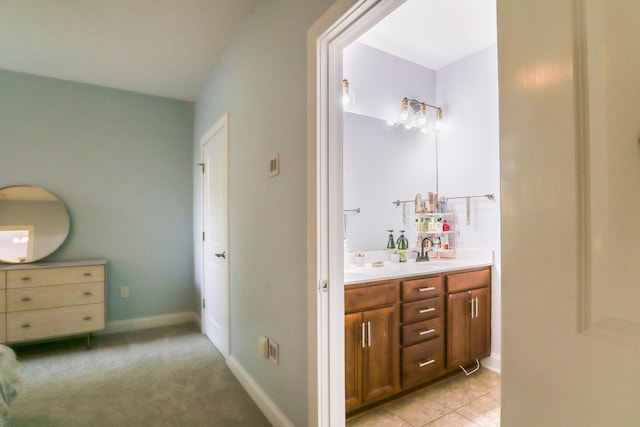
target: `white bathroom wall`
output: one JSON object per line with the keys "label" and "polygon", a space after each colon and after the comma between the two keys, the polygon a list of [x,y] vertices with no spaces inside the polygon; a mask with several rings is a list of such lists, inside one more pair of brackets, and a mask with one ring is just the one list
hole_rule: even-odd
{"label": "white bathroom wall", "polygon": [[396,117],[403,98],[407,97],[430,103],[436,103],[436,72],[360,43],[354,42],[343,51],[343,71],[356,95],[356,104],[348,108],[344,118],[344,209],[361,208],[360,214],[347,213],[346,218],[346,235],[350,249],[354,251],[364,251],[385,249],[388,238],[387,229],[393,229],[396,241],[403,229],[412,248],[416,242],[414,204],[406,204],[407,213],[406,223],[403,223],[403,207],[392,204],[394,200],[413,200],[417,192],[425,195],[430,191],[435,191],[435,140],[433,135],[426,135],[414,130],[409,132],[401,127],[385,129],[384,120]]}
{"label": "white bathroom wall", "polygon": [[445,110],[447,128],[438,136],[439,174],[439,186],[441,194],[451,197],[493,193],[497,199],[492,201],[485,198],[470,199],[470,224],[466,225],[466,203],[464,199],[449,201],[449,208],[455,210],[458,229],[462,230],[462,238],[457,247],[474,248],[490,248],[494,250],[494,259],[492,297],[492,354],[499,355],[501,351],[500,232],[500,188],[497,47],[493,45],[437,71],[437,84],[438,102]]}

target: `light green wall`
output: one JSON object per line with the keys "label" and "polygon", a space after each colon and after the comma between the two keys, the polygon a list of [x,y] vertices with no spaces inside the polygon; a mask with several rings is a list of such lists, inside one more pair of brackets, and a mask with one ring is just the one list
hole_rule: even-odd
{"label": "light green wall", "polygon": [[[94,259],[108,259],[108,321],[119,320],[193,310],[192,175],[193,107],[188,103],[88,85],[0,70],[0,187],[21,184],[43,187],[56,195],[66,204],[71,216],[71,231],[66,243],[46,261]],[[120,286],[130,287],[130,299],[119,299]]]}
{"label": "light green wall", "polygon": [[[230,239],[229,257],[230,275],[231,354],[296,426],[307,425],[308,392],[307,315],[306,226],[307,139],[306,128],[307,30],[333,2],[333,0],[272,0],[260,2],[213,71],[196,105],[194,160],[200,160],[200,139],[226,111],[230,112]],[[265,334],[280,344],[280,366],[275,365],[257,354],[258,337]],[[280,176],[269,178],[269,158],[276,153],[280,153]],[[196,225],[200,222],[200,176],[194,175]],[[200,257],[196,251],[196,271],[199,272]]]}

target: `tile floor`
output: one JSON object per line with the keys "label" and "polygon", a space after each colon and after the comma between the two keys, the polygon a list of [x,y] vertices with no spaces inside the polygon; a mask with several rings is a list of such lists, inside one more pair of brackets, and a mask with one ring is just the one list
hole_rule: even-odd
{"label": "tile floor", "polygon": [[393,402],[373,411],[348,420],[347,427],[476,427],[500,426],[500,375],[485,368],[467,378],[463,374],[454,376]]}

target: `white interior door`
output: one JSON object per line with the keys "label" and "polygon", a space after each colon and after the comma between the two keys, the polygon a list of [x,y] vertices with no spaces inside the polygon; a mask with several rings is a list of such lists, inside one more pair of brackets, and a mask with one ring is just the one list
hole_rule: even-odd
{"label": "white interior door", "polygon": [[640,68],[640,3],[636,0],[548,0],[532,2],[498,0],[498,55],[499,59],[502,220],[502,309],[503,313],[502,422],[504,426],[640,426],[640,286],[639,242],[640,224],[638,220],[640,173],[640,80],[637,73]]}
{"label": "white interior door", "polygon": [[204,331],[225,358],[229,355],[229,306],[228,237],[228,115],[225,115],[202,139],[202,148],[204,169],[203,174],[203,223],[204,238],[203,245],[203,299]]}

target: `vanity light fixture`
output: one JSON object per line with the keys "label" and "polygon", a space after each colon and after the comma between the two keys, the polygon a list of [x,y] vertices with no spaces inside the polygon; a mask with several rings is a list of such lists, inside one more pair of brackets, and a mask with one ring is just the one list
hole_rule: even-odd
{"label": "vanity light fixture", "polygon": [[403,125],[405,129],[409,130],[414,129],[418,129],[424,133],[429,133],[440,132],[443,128],[443,111],[441,107],[434,106],[427,103],[405,97],[402,100],[400,109],[397,120],[387,120],[384,127],[393,128],[399,125]]}
{"label": "vanity light fixture", "polygon": [[342,88],[342,101],[343,109],[347,109],[355,103],[355,94],[350,87],[350,83],[347,79],[343,79]]}

